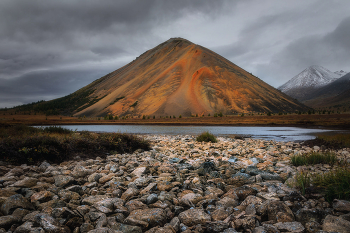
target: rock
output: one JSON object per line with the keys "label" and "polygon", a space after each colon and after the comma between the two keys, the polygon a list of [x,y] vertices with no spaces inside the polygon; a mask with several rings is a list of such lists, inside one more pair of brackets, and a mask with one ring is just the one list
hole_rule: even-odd
{"label": "rock", "polygon": [[280,232],[277,228],[276,226],[269,224],[263,224],[263,226],[256,227],[252,232],[255,233],[280,233]]}
{"label": "rock", "polygon": [[92,226],[90,223],[83,223],[80,227],[79,229],[80,233],[86,233],[92,230],[94,230],[93,224]]}
{"label": "rock", "polygon": [[137,177],[141,177],[146,171],[146,167],[139,167],[135,169],[131,174],[132,174]]}
{"label": "rock", "polygon": [[342,218],[331,215],[327,215],[324,220],[322,227],[323,231],[334,232],[349,232],[350,226],[350,222],[345,220]]}
{"label": "rock", "polygon": [[229,213],[223,209],[222,208],[214,210],[212,213],[209,213],[213,221],[222,221],[226,219],[229,215]]}
{"label": "rock", "polygon": [[296,233],[300,233],[304,232],[305,228],[304,227],[301,223],[297,222],[279,222],[273,225],[279,229],[277,230],[291,232]]}
{"label": "rock", "polygon": [[87,170],[84,166],[78,165],[76,165],[71,174],[74,178],[78,178],[85,177],[92,173],[92,170],[88,169]]}
{"label": "rock", "polygon": [[101,177],[98,182],[101,184],[105,184],[107,182],[111,180],[115,177],[115,174],[113,173],[109,173],[108,175],[104,176]]}
{"label": "rock", "polygon": [[1,216],[0,219],[0,228],[4,228],[8,230],[13,224],[17,224],[21,222],[21,219],[15,217],[11,215],[6,215],[8,216]]}
{"label": "rock", "polygon": [[257,208],[257,212],[263,216],[266,214],[269,221],[284,222],[290,222],[294,221],[294,215],[292,211],[284,202],[280,201],[267,201]]}
{"label": "rock", "polygon": [[16,182],[12,185],[11,186],[15,187],[28,188],[32,187],[36,185],[38,181],[38,179],[30,177],[27,177],[22,180]]}
{"label": "rock", "polygon": [[102,174],[100,173],[94,173],[88,176],[88,182],[92,183],[93,182],[98,182],[99,180],[102,176]]}
{"label": "rock", "polygon": [[65,187],[72,184],[75,180],[73,177],[69,176],[61,175],[59,175],[54,177],[55,181],[55,185],[59,187]]}
{"label": "rock", "polygon": [[140,227],[136,226],[129,225],[118,222],[117,222],[115,218],[110,217],[107,219],[108,223],[108,227],[109,227],[114,230],[123,232],[124,233],[142,233],[142,229]]}
{"label": "rock", "polygon": [[179,217],[180,221],[187,226],[193,226],[199,224],[203,225],[207,222],[211,220],[211,219],[210,215],[206,213],[201,209],[190,209],[180,213],[178,217]]}
{"label": "rock", "polygon": [[202,195],[201,195],[197,193],[191,193],[193,192],[186,194],[181,197],[179,201],[180,205],[185,206],[191,207],[195,205],[200,201],[203,199]]}
{"label": "rock", "polygon": [[166,220],[166,214],[164,210],[159,208],[153,208],[151,209],[146,209],[140,210],[142,209],[132,211],[129,216],[125,219],[124,223],[126,224],[139,226],[143,228],[147,228],[157,226],[162,226],[165,224]]}
{"label": "rock", "polygon": [[158,195],[154,193],[152,193],[152,194],[148,196],[146,200],[146,204],[149,205],[154,203],[158,201]]}
{"label": "rock", "polygon": [[298,210],[295,214],[295,220],[302,223],[304,225],[308,222],[314,221],[320,223],[321,223],[321,220],[326,216],[326,212],[325,211],[321,209],[314,208],[312,209],[302,209]]}
{"label": "rock", "polygon": [[65,226],[61,226],[55,219],[47,214],[41,213],[38,214],[34,216],[36,217],[34,218],[35,222],[36,223],[42,227],[45,231],[49,232],[66,233],[70,233],[70,232],[69,228]]}
{"label": "rock", "polygon": [[243,187],[235,188],[234,190],[236,194],[239,199],[239,201],[241,201],[245,200],[248,196],[252,195],[256,195],[257,194],[257,190],[254,189],[248,186],[241,186]]}
{"label": "rock", "polygon": [[333,201],[333,207],[336,211],[343,212],[350,212],[350,201],[343,200],[339,200],[335,199]]}
{"label": "rock", "polygon": [[134,196],[137,196],[139,194],[139,190],[134,188],[129,188],[122,194],[121,199],[122,199],[126,201],[127,200]]}
{"label": "rock", "polygon": [[90,196],[83,199],[82,202],[83,205],[91,205],[89,206],[93,205],[98,202],[109,198],[109,196],[105,195],[98,195],[94,196]]}
{"label": "rock", "polygon": [[319,223],[315,221],[312,221],[310,222],[305,223],[304,227],[305,225],[306,232],[310,233],[319,232],[321,229],[322,231],[322,225]]}
{"label": "rock", "polygon": [[50,200],[51,200],[54,195],[52,192],[48,191],[40,191],[42,192],[34,193],[31,197],[31,202],[35,202],[37,201],[43,203],[41,202],[46,202]]}
{"label": "rock", "polygon": [[216,202],[216,206],[219,208],[228,209],[226,208],[232,207],[232,208],[237,206],[239,202],[237,201],[239,200],[235,199],[229,197],[225,197]]}
{"label": "rock", "polygon": [[123,200],[119,198],[107,198],[102,200],[101,200],[94,203],[93,206],[98,210],[103,213],[108,214],[113,212],[116,206],[117,207],[121,206],[124,204],[124,200]]}
{"label": "rock", "polygon": [[88,231],[88,233],[122,233],[121,231],[117,231],[109,228],[103,227],[102,228],[98,228],[93,230]]}
{"label": "rock", "polygon": [[247,216],[247,217],[240,219],[236,219],[234,222],[235,228],[238,229],[243,229],[244,231],[251,230],[252,230],[259,225],[258,222],[258,220],[253,216]]}
{"label": "rock", "polygon": [[1,207],[1,211],[6,215],[11,215],[16,208],[21,208],[25,209],[32,210],[34,209],[33,205],[25,198],[21,195],[20,194],[16,194],[9,197],[6,200],[2,205]]}
{"label": "rock", "polygon": [[23,225],[18,226],[14,232],[15,233],[29,233],[36,232],[34,233],[39,232],[37,233],[42,232],[45,230],[42,227],[38,226],[33,226],[36,225],[32,222],[26,222],[22,224]]}
{"label": "rock", "polygon": [[212,232],[223,232],[223,230],[227,229],[229,226],[230,225],[226,222],[220,221],[216,221],[214,222],[209,222],[205,225],[207,230],[207,231]]}

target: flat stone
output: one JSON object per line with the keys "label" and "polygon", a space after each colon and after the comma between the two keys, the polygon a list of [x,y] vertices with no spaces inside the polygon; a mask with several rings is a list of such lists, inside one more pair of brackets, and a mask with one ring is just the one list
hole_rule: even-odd
{"label": "flat stone", "polygon": [[50,200],[51,200],[54,195],[52,192],[48,191],[40,191],[42,192],[34,193],[31,197],[31,202],[35,202],[38,201],[42,203],[42,202],[46,202]]}
{"label": "flat stone", "polygon": [[135,175],[136,177],[140,177],[145,173],[146,169],[146,167],[139,167],[135,169],[131,174]]}
{"label": "flat stone", "polygon": [[339,200],[335,199],[333,202],[333,207],[336,211],[343,212],[350,212],[350,201],[343,200]]}
{"label": "flat stone", "polygon": [[0,216],[0,228],[3,228],[8,229],[14,224],[20,223],[21,221],[22,220],[11,215],[6,215],[8,216]]}
{"label": "flat stone", "polygon": [[125,219],[124,223],[126,224],[139,226],[143,228],[147,228],[157,226],[162,226],[165,224],[166,220],[166,214],[164,210],[159,208],[153,208],[151,209],[140,209],[132,211],[129,216]]}
{"label": "flat stone", "polygon": [[21,195],[20,194],[16,194],[9,197],[6,200],[2,205],[1,207],[1,211],[6,215],[8,215],[12,214],[14,210],[18,208],[22,208],[30,210],[33,210],[34,208],[32,204],[25,198]]}
{"label": "flat stone", "polygon": [[65,187],[73,183],[76,180],[73,177],[69,176],[61,175],[59,175],[54,177],[55,181],[55,185],[59,187]]}
{"label": "flat stone", "polygon": [[205,210],[199,209],[190,209],[180,213],[178,217],[179,217],[180,221],[187,226],[191,227],[192,226],[199,224],[203,225],[207,222],[211,220],[211,216],[208,214],[203,211]]}
{"label": "flat stone", "polygon": [[27,177],[22,180],[20,180],[16,182],[12,185],[11,186],[15,187],[28,188],[32,187],[36,185],[38,181],[38,179],[30,177]]}
{"label": "flat stone", "polygon": [[324,220],[322,227],[323,230],[329,232],[349,232],[350,226],[350,222],[343,219],[344,218],[334,216],[332,215],[327,215],[325,219]]}
{"label": "flat stone", "polygon": [[304,232],[305,229],[303,225],[299,222],[280,222],[273,225],[279,229],[277,230],[291,232],[296,233],[300,233]]}
{"label": "flat stone", "polygon": [[91,206],[98,202],[109,198],[109,196],[105,195],[97,195],[95,196],[90,196],[83,199],[82,202],[83,205],[89,205]]}

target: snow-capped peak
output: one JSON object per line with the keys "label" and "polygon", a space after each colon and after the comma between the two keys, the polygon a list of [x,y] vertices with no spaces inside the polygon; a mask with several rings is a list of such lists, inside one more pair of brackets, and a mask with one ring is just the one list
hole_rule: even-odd
{"label": "snow-capped peak", "polygon": [[[293,88],[306,87],[319,87],[324,86],[334,81],[339,78],[343,75],[329,71],[329,70],[321,66],[315,65],[314,65],[307,68],[303,71],[281,86],[277,88],[283,92],[285,92]],[[344,71],[343,72],[346,74]]]}
{"label": "snow-capped peak", "polygon": [[341,77],[347,74],[349,72],[346,72],[342,70],[338,71],[333,72]]}

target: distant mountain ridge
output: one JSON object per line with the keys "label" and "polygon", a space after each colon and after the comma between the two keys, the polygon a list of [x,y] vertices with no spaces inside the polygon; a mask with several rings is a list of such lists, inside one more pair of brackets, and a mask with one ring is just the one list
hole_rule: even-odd
{"label": "distant mountain ridge", "polygon": [[311,107],[317,107],[324,106],[337,105],[335,100],[339,101],[341,99],[335,97],[343,92],[347,89],[347,84],[348,78],[350,74],[342,70],[340,71],[332,72],[325,68],[321,66],[314,65],[307,68],[287,82],[278,88],[280,90],[290,96],[302,102]]}

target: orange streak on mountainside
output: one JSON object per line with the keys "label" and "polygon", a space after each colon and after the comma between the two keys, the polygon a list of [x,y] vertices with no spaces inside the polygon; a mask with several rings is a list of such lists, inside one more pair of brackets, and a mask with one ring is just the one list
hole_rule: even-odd
{"label": "orange streak on mountainside", "polygon": [[75,115],[102,116],[107,114],[120,115],[154,115],[161,116],[177,115],[189,116],[193,114],[211,114],[222,111],[225,115],[245,111],[275,111],[281,109],[290,111],[306,108],[275,89],[219,55],[207,49],[180,38],[173,38],[146,52],[132,62],[96,81],[96,84],[92,87],[94,91],[90,98],[99,98],[100,100]]}

